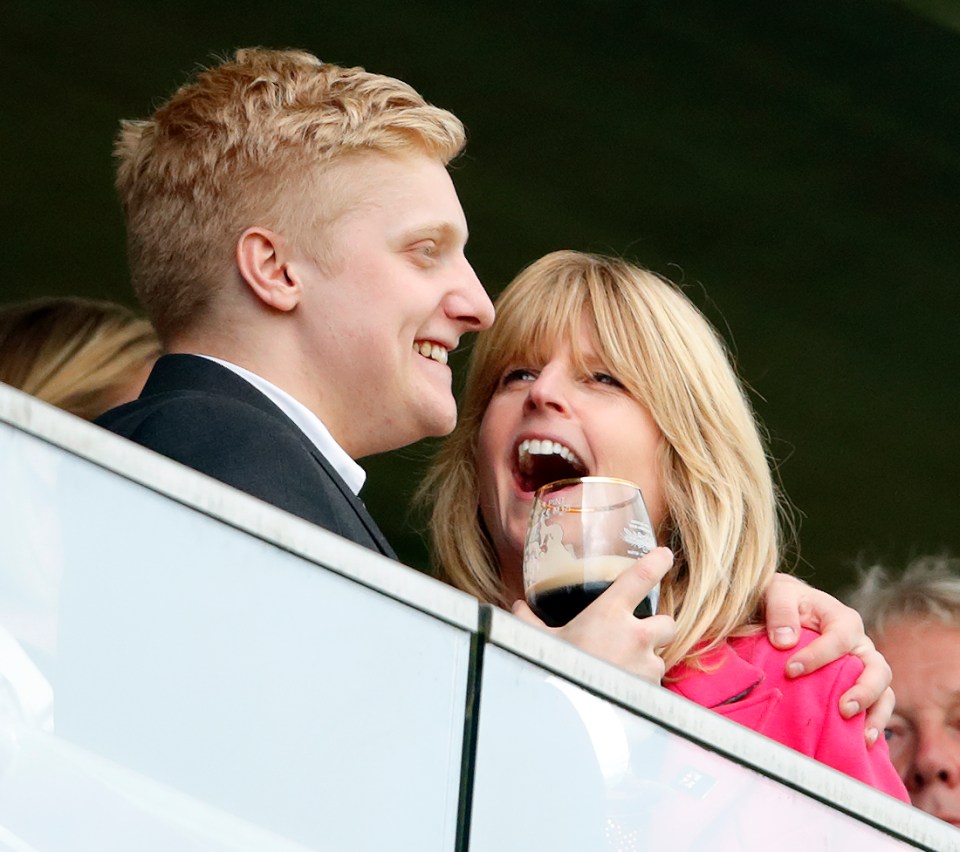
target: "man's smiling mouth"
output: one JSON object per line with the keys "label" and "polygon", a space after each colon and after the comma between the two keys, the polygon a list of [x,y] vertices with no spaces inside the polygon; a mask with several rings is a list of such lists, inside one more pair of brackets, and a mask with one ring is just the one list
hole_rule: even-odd
{"label": "man's smiling mouth", "polygon": [[413,345],[414,351],[423,356],[444,365],[448,364],[449,349],[439,343],[428,341],[415,341]]}

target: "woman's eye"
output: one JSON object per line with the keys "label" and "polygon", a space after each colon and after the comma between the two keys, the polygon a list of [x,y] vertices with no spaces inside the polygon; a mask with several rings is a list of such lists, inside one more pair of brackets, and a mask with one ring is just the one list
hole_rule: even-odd
{"label": "woman's eye", "polygon": [[611,375],[601,371],[592,373],[592,380],[601,384],[606,384],[614,387],[621,388],[625,387],[618,379]]}
{"label": "woman's eye", "polygon": [[506,372],[501,380],[501,384],[505,386],[517,382],[533,381],[537,378],[531,370],[524,368],[515,368]]}

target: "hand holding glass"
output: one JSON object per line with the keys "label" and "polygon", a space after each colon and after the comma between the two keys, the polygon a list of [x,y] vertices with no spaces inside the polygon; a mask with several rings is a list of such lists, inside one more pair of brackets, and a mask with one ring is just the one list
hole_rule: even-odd
{"label": "hand holding glass", "polygon": [[[523,569],[525,596],[533,612],[550,627],[563,626],[603,593],[625,569],[657,545],[639,487],[629,481],[605,477],[582,477],[557,481],[541,487],[536,493],[524,550]],[[645,617],[656,613],[659,589],[656,585],[635,610],[636,617]]]}

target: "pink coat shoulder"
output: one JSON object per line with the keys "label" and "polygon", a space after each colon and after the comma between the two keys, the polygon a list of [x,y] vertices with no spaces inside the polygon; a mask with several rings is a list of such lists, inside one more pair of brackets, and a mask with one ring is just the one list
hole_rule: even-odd
{"label": "pink coat shoulder", "polygon": [[710,671],[701,672],[677,666],[670,674],[679,680],[667,684],[669,688],[731,719],[904,801],[909,801],[904,785],[891,764],[885,740],[867,749],[864,736],[865,716],[863,712],[846,720],[839,713],[839,698],[857,680],[864,667],[858,658],[847,655],[810,674],[794,679],[786,678],[785,663],[796,651],[812,642],[819,634],[803,629],[799,644],[788,652],[775,648],[762,633],[731,639],[707,660]]}

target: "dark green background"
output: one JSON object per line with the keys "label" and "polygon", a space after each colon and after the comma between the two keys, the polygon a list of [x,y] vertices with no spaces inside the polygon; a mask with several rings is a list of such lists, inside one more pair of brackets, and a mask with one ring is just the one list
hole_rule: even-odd
{"label": "dark green background", "polygon": [[[112,189],[111,141],[119,118],[144,116],[198,65],[241,45],[302,46],[325,59],[399,76],[465,120],[471,142],[454,175],[472,228],[469,256],[492,293],[498,291],[521,266],[547,251],[565,247],[623,253],[679,281],[728,337],[769,432],[783,484],[802,514],[800,572],[831,590],[845,582],[857,554],[899,562],[912,553],[958,547],[957,509],[960,496],[957,295],[960,242],[960,13],[955,3],[718,1],[640,2],[312,2],[15,0],[0,10],[0,223],[4,232],[1,302],[43,294],[81,293],[131,302],[124,263],[122,222]],[[406,507],[430,446],[420,446],[369,461],[368,503],[408,563],[423,566],[426,558]]]}

